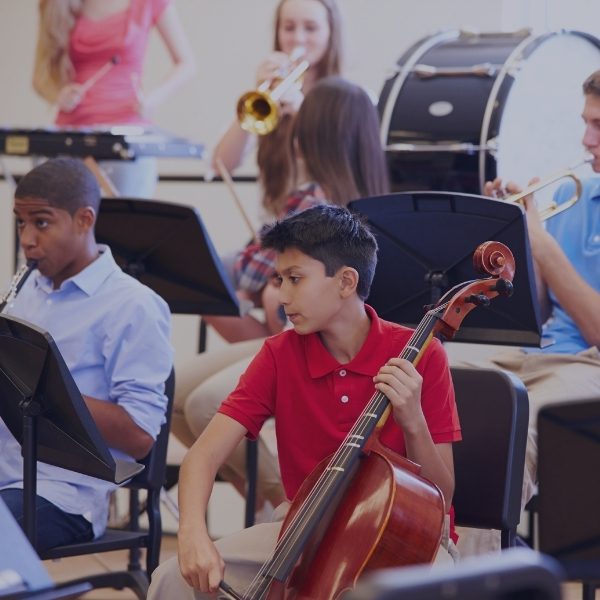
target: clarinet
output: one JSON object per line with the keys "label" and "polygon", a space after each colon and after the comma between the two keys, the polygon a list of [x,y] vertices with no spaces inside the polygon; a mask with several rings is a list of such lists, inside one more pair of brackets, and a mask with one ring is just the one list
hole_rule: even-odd
{"label": "clarinet", "polygon": [[0,314],[5,310],[6,305],[14,299],[29,276],[37,266],[37,262],[32,260],[23,265],[14,275],[6,292],[0,299]]}

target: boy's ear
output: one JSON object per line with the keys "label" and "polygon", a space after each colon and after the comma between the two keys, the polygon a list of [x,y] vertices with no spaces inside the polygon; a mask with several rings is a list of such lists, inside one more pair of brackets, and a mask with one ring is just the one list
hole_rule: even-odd
{"label": "boy's ear", "polygon": [[85,206],[87,207],[78,208],[74,216],[77,224],[84,231],[93,230],[96,219],[96,213],[94,209],[89,206]]}
{"label": "boy's ear", "polygon": [[347,266],[343,266],[338,273],[340,284],[340,291],[343,297],[347,297],[357,292],[356,291],[359,279],[359,275],[356,269]]}

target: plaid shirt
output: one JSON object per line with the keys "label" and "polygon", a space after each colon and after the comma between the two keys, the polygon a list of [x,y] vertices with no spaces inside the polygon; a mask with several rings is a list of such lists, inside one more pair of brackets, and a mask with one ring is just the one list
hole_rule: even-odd
{"label": "plaid shirt", "polygon": [[[275,272],[276,251],[272,249],[262,249],[259,241],[254,240],[237,254],[234,266],[234,276],[237,289],[245,290],[249,292],[258,292],[264,287]],[[293,214],[323,203],[321,199],[314,196],[321,190],[317,183],[309,183],[296,190],[287,200],[284,210],[280,214],[278,218],[282,219]]]}

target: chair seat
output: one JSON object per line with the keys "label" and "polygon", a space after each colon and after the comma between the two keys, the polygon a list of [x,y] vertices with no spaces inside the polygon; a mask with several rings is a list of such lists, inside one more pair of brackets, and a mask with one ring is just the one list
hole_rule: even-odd
{"label": "chair seat", "polygon": [[135,546],[142,547],[146,547],[148,543],[148,532],[144,531],[134,531],[115,529],[107,529],[102,537],[88,542],[66,545],[51,549],[40,554],[42,559],[54,559],[85,554],[110,551],[115,550],[129,549]]}

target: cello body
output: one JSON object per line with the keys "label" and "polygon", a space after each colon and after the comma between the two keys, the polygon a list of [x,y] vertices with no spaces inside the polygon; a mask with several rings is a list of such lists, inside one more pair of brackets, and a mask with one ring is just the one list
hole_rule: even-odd
{"label": "cello body", "polygon": [[[443,528],[445,512],[443,496],[435,485],[418,475],[419,466],[380,444],[375,435],[367,451],[361,458],[358,466],[345,492],[311,537],[286,584],[273,581],[267,597],[271,600],[280,599],[330,600],[339,597],[345,590],[352,589],[362,573],[374,569],[431,562],[438,550]],[[300,488],[282,525],[282,535],[293,520],[295,514],[307,499],[316,482],[328,465],[329,459],[324,459],[311,473]]]}

